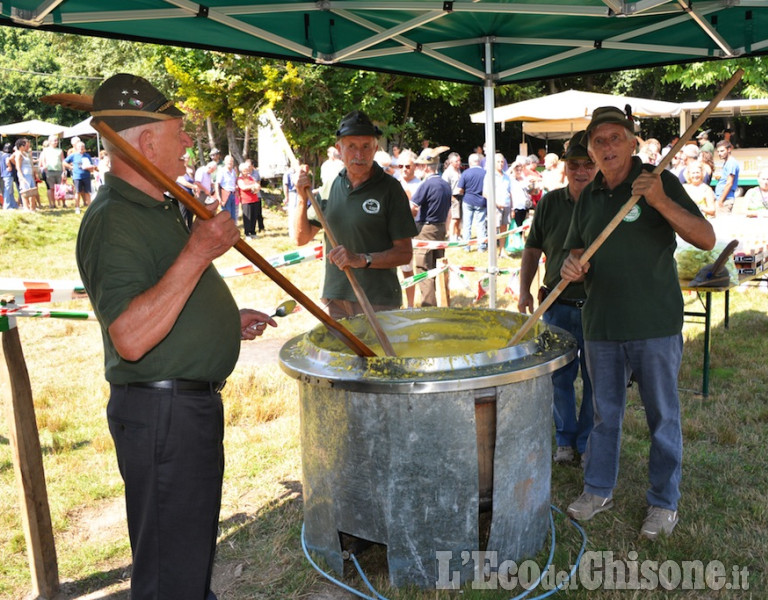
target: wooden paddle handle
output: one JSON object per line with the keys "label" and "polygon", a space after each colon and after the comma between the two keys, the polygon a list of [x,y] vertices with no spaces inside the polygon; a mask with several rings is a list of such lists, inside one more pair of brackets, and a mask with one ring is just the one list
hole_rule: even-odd
{"label": "wooden paddle handle", "polygon": [[[397,356],[391,344],[375,314],[375,312],[365,292],[349,266],[343,269],[359,303],[386,355],[392,357]],[[308,196],[318,218],[328,238],[331,248],[335,248],[338,244],[336,239],[330,227],[320,206],[311,190],[308,189],[304,191]]]}
{"label": "wooden paddle handle", "polygon": [[[333,332],[352,350],[358,355],[364,357],[376,356],[374,352],[352,333],[328,315],[315,303],[285,277],[245,241],[241,237],[234,246],[242,255],[250,261]],[[111,127],[102,121],[96,121],[91,124],[121,155],[134,169],[141,173],[148,179],[158,184],[174,196],[199,218],[208,220],[212,217],[211,213],[200,203],[114,131]]]}
{"label": "wooden paddle handle", "polygon": [[[738,69],[710,102],[704,110],[680,137],[667,154],[663,156],[659,164],[653,170],[653,174],[660,174],[679,151],[696,132],[710,114],[740,80],[744,73],[743,69]],[[640,199],[641,195],[633,195],[622,207],[589,247],[583,252],[579,259],[580,265],[584,266]],[[514,345],[520,342],[524,336],[533,326],[541,316],[555,301],[565,288],[569,285],[569,281],[561,280],[549,294],[546,298],[512,338],[510,345]]]}

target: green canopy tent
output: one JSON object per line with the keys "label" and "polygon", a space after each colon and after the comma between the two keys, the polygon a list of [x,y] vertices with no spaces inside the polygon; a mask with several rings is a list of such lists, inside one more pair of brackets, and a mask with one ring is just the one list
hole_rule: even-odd
{"label": "green canopy tent", "polygon": [[[547,4],[534,0],[459,1],[443,0],[324,0],[309,2],[298,0],[207,0],[204,4],[183,0],[140,0],[106,3],[101,0],[8,0],[0,3],[0,25],[13,25],[81,34],[207,48],[222,51],[398,73],[485,86],[485,124],[487,152],[495,153],[493,87],[501,84],[680,62],[750,56],[768,51],[768,3],[764,0],[705,0],[694,4],[688,0],[551,0]],[[488,263],[492,274],[496,271],[496,254],[491,250]],[[491,276],[491,306],[495,305],[496,279]],[[493,228],[489,228],[489,248],[495,248]],[[489,207],[496,205],[490,196]]]}

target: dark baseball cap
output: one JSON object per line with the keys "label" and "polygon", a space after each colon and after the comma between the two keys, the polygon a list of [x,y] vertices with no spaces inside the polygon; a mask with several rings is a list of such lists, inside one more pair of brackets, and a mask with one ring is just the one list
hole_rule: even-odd
{"label": "dark baseball cap", "polygon": [[116,131],[120,131],[141,125],[159,121],[180,118],[185,114],[180,110],[158,90],[145,79],[139,76],[124,73],[120,73],[113,76],[103,82],[94,95],[92,114],[95,120],[104,122]]}
{"label": "dark baseball cap", "polygon": [[564,160],[573,159],[590,159],[587,149],[587,140],[586,131],[583,130],[576,133],[570,138],[567,149],[562,156]]}
{"label": "dark baseball cap", "polygon": [[608,123],[621,125],[633,134],[635,133],[633,120],[627,118],[626,114],[620,108],[610,106],[596,108],[592,115],[591,121],[587,127],[586,132],[589,136],[597,126]]}
{"label": "dark baseball cap", "polygon": [[343,117],[336,133],[337,138],[348,136],[372,136],[377,137],[381,136],[382,132],[370,119],[366,114],[359,110],[354,110]]}

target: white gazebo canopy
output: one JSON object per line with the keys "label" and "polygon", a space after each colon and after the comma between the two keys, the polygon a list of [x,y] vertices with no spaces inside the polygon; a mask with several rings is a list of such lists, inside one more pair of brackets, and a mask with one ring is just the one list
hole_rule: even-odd
{"label": "white gazebo canopy", "polygon": [[92,117],[88,117],[88,118],[71,127],[65,129],[62,134],[62,137],[66,139],[77,136],[92,135],[97,135],[97,132],[90,124]]}
{"label": "white gazebo canopy", "polygon": [[35,137],[61,134],[66,128],[62,126],[39,120],[30,120],[21,122],[0,126],[0,135],[9,136],[24,136]]}
{"label": "white gazebo canopy", "polygon": [[[747,116],[763,116],[768,115],[768,99],[764,98],[760,99],[745,99],[723,100],[712,112],[709,118],[717,118]],[[708,103],[707,101],[696,101],[694,102],[686,102],[680,103],[680,131],[681,135],[693,121],[704,109]]]}
{"label": "white gazebo canopy", "polygon": [[[511,121],[523,121],[523,133],[532,136],[551,139],[562,139],[567,138],[577,131],[584,129],[590,121],[592,112],[597,108],[603,106],[615,106],[623,110],[626,105],[630,106],[633,115],[638,118],[661,117],[672,117],[680,115],[681,107],[676,103],[625,96],[620,96],[598,93],[570,90],[563,92],[501,106],[494,109],[494,122],[501,123]],[[485,111],[471,114],[472,123],[485,123]]]}

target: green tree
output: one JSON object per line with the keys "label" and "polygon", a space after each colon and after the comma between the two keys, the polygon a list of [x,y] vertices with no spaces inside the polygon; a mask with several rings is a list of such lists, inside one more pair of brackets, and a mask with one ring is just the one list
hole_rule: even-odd
{"label": "green tree", "polygon": [[[768,57],[761,56],[755,58],[693,63],[686,65],[673,65],[664,68],[664,81],[674,83],[694,93],[692,99],[706,100],[713,97],[719,90],[722,84],[730,78],[739,67],[745,70],[741,80],[730,94],[730,98],[760,98],[768,95]],[[729,128],[736,133],[735,141],[743,146],[754,147],[768,145],[768,133],[765,126],[766,117],[762,116],[746,117],[709,118],[702,128],[713,131],[716,136],[725,128]]]}
{"label": "green tree", "polygon": [[86,117],[83,113],[49,105],[38,101],[41,96],[59,93],[92,94],[104,79],[118,72],[128,72],[146,77],[168,94],[172,92],[174,82],[163,67],[165,47],[157,45],[6,27],[0,27],[0,53],[4,58],[2,69],[3,75],[0,86],[0,122],[11,122],[36,118],[71,126]]}

